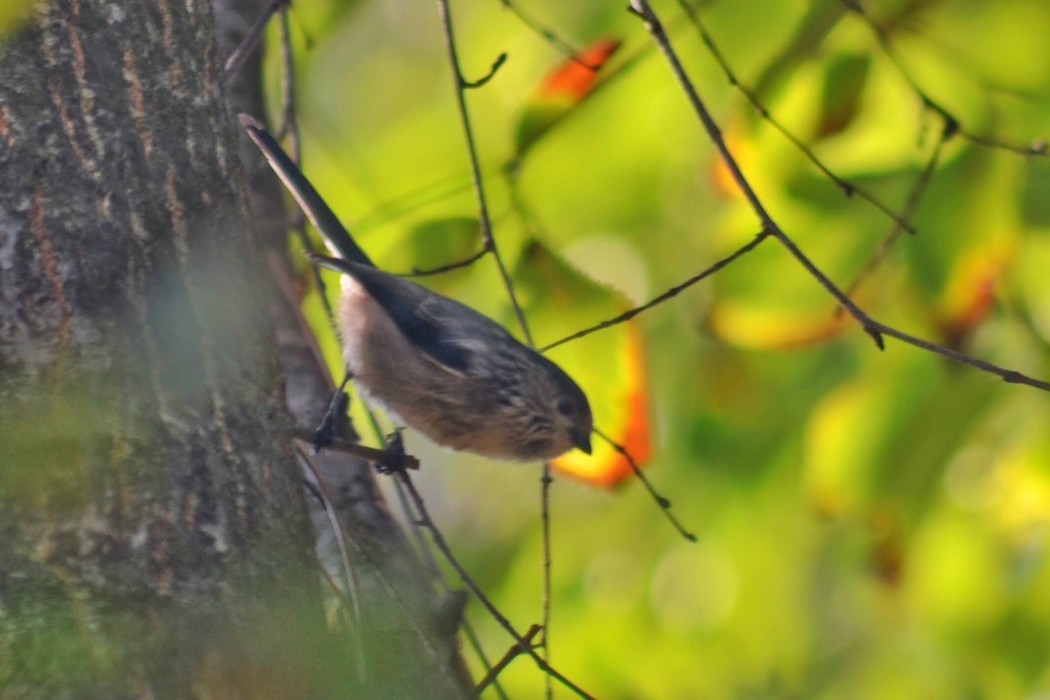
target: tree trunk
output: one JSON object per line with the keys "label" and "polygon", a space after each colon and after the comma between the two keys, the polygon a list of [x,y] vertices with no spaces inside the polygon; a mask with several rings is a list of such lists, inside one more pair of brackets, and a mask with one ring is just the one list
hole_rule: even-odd
{"label": "tree trunk", "polygon": [[367,465],[333,454],[317,458],[357,570],[364,618],[326,632],[310,511],[321,529],[319,550],[332,549],[330,522],[312,499],[304,508],[301,469],[292,450],[292,425],[314,425],[332,384],[300,316],[279,229],[287,219],[275,181],[252,149],[244,152],[253,187],[245,188],[231,98],[239,110],[261,113],[257,55],[228,86],[221,63],[263,4],[258,0],[214,0],[224,46],[217,50],[212,4],[189,0],[130,3],[101,0],[46,1],[10,36],[0,36],[0,437],[0,689],[18,696],[309,697],[355,694],[377,697],[464,697],[470,690],[455,648],[461,598],[435,598],[432,585],[383,504]]}
{"label": "tree trunk", "polygon": [[210,3],[162,1],[143,3],[68,0],[43,4],[0,45],[0,482],[0,684],[13,695],[282,696],[324,694],[342,683],[324,629],[316,567],[270,327],[262,258],[249,235],[249,214],[233,126],[224,97]]}

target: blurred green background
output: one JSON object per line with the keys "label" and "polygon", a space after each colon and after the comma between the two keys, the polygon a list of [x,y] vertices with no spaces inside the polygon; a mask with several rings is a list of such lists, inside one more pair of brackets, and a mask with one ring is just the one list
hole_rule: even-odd
{"label": "blurred green background", "polygon": [[[584,385],[607,432],[649,431],[648,474],[700,541],[691,545],[677,536],[637,482],[608,490],[560,477],[553,486],[552,663],[601,698],[1034,698],[1050,693],[1050,566],[1046,556],[1050,507],[1050,397],[891,340],[881,353],[855,323],[836,319],[830,298],[775,241],[768,241],[723,271],[635,320],[551,352]],[[524,0],[519,7],[580,49],[603,37],[624,42],[597,78],[603,85],[573,108],[541,94],[544,80],[566,57],[497,1],[459,2],[452,6],[461,63],[468,79],[481,78],[501,51],[509,59],[487,85],[468,94],[497,240],[519,286],[537,344],[541,346],[658,294],[743,245],[760,230],[755,216],[739,195],[641,22],[616,3]],[[1045,0],[864,2],[893,48],[896,64],[865,19],[835,0],[703,2],[699,14],[739,79],[830,169],[899,213],[936,150],[946,121],[924,105],[911,80],[968,132],[1025,146],[1050,133],[1050,6]],[[307,173],[381,266],[397,271],[452,262],[481,248],[466,153],[435,3],[312,0],[294,5],[298,106]],[[875,271],[861,280],[854,298],[875,317],[899,329],[1043,379],[1050,376],[1050,296],[1044,276],[1050,263],[1050,162],[977,144],[957,134],[946,141],[911,217],[917,235],[900,235]],[[733,88],[675,2],[654,6],[741,166],[773,217],[835,282],[849,287],[894,227],[891,219],[858,196],[847,197]],[[425,460],[419,480],[436,519],[462,561],[520,630],[541,619],[540,466],[502,465],[435,449],[409,432],[409,449]],[[467,269],[426,282],[517,328],[490,257]],[[532,663],[520,658],[500,677],[511,697],[540,697],[545,680]],[[506,176],[526,117],[565,112],[519,156],[516,185]],[[472,603],[469,613],[491,657],[500,657],[512,642]],[[279,111],[278,52],[271,51],[267,71],[275,115]],[[334,369],[339,363],[334,339],[314,313]]]}

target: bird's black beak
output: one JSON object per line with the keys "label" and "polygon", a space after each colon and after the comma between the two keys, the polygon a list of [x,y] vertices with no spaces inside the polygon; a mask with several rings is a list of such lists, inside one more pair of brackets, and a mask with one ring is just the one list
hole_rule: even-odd
{"label": "bird's black beak", "polygon": [[592,448],[589,433],[577,432],[573,432],[571,436],[574,446],[589,455],[592,452]]}

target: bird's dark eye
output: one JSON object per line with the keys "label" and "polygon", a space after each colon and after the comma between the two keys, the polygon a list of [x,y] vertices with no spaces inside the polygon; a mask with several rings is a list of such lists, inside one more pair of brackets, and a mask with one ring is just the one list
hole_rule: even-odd
{"label": "bird's dark eye", "polygon": [[556,404],[556,409],[562,416],[569,416],[573,414],[575,407],[572,401],[567,398],[560,398]]}

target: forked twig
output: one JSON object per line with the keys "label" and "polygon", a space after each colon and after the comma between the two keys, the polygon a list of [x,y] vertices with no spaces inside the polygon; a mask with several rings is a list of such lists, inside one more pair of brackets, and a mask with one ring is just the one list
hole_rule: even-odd
{"label": "forked twig", "polygon": [[776,238],[807,271],[862,327],[880,349],[884,349],[884,335],[998,376],[1008,383],[1022,384],[1050,392],[1050,383],[1035,378],[1014,370],[1010,370],[905,333],[875,320],[862,310],[813,263],[771,217],[747,180],[725,142],[717,125],[699,97],[694,85],[687,75],[658,18],[646,0],[631,0],[630,10],[642,20],[667,61],[673,74],[687,97],[737,185],[762,223],[764,233]]}
{"label": "forked twig", "polygon": [[486,247],[493,255],[506,291],[511,302],[520,327],[529,345],[532,345],[532,337],[522,309],[516,295],[509,273],[501,256],[493,234],[492,227],[480,164],[471,121],[465,98],[466,91],[471,88],[471,83],[465,79],[460,65],[453,30],[449,5],[449,0],[438,0],[438,6],[441,19],[446,49],[452,70],[457,107],[466,142],[476,206],[478,210],[482,237]]}
{"label": "forked twig", "polygon": [[[486,674],[477,684],[475,688],[475,694],[480,695],[489,685],[493,683],[501,672],[505,668],[516,658],[523,653],[527,653],[520,644],[516,643],[505,654]],[[523,637],[523,642],[531,645],[533,639],[539,632],[542,628],[539,624],[533,624]]]}
{"label": "forked twig", "polygon": [[[942,129],[932,153],[913,184],[905,203],[903,214],[906,218],[912,216],[922,195],[929,183],[940,159],[944,145],[951,136],[950,125],[946,124]],[[846,289],[847,294],[852,297],[864,280],[874,272],[886,257],[903,232],[908,231],[895,223],[879,242],[875,250],[855,276]],[[839,305],[836,309],[836,316],[843,314],[843,308]]]}
{"label": "forked twig", "polygon": [[432,520],[422,498],[407,472],[402,471],[396,474],[404,485],[416,511],[420,524],[430,532],[432,541],[458,575],[464,584],[494,619],[534,661],[545,672],[583,698],[594,698],[555,669],[535,651],[522,635],[516,631],[511,622],[503,615],[480,589],[453,554],[443,536]]}
{"label": "forked twig", "polygon": [[988,136],[980,135],[969,132],[951,112],[932,97],[918,82],[912,75],[894,48],[888,32],[866,11],[858,0],[839,0],[844,7],[858,16],[869,28],[875,36],[884,53],[895,66],[900,74],[919,98],[925,107],[941,116],[954,133],[958,133],[961,138],[983,147],[1011,152],[1023,156],[1050,156],[1050,148],[1045,140],[1037,140],[1029,145],[1007,143]]}
{"label": "forked twig", "polygon": [[744,85],[735,74],[724,55],[702,22],[695,8],[685,0],[677,0],[682,9],[728,80],[745,98],[759,115],[791,143],[795,148],[848,197],[856,196],[866,201],[893,221],[896,226],[914,234],[913,226],[907,219],[907,215],[894,212],[890,207],[865,190],[834,172],[818,158],[814,152],[784,126],[763,104],[754,90]]}
{"label": "forked twig", "polygon": [[[529,346],[534,346],[534,340],[506,266],[501,256],[493,233],[480,165],[469,112],[466,105],[465,94],[473,85],[465,80],[459,62],[453,30],[449,0],[437,0],[449,62],[452,69],[457,106],[466,143],[470,165],[471,175],[482,235],[485,246],[492,254],[525,340]],[[541,495],[541,518],[544,535],[543,569],[544,575],[543,597],[542,601],[544,645],[546,650],[546,638],[550,623],[551,579],[549,492],[551,483],[550,466],[545,461],[543,468]],[[497,60],[493,67],[493,74],[503,61]],[[547,684],[547,696],[552,693],[548,675]],[[536,659],[540,656],[529,650]],[[489,612],[498,614],[494,607]]]}

